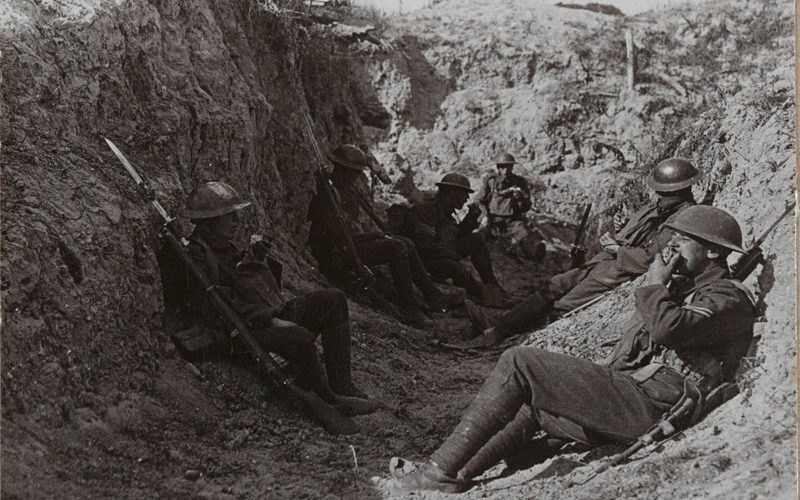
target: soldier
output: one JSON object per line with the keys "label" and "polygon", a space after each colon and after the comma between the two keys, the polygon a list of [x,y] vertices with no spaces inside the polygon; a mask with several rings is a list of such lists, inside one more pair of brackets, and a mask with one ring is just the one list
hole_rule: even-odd
{"label": "soldier", "polygon": [[[478,217],[480,210],[474,204],[460,223],[456,222],[453,213],[464,206],[472,190],[468,178],[461,174],[453,172],[447,174],[437,183],[438,189],[435,198],[415,206],[409,210],[403,223],[403,233],[413,240],[419,254],[427,269],[436,279],[451,279],[455,285],[464,289],[481,303],[490,307],[499,307],[505,303],[504,292],[494,273],[488,249],[481,235],[472,231],[478,227]],[[483,283],[476,280],[460,261],[469,256]]]}
{"label": "soldier", "polygon": [[636,213],[618,233],[616,239],[606,232],[599,239],[604,249],[586,264],[550,278],[548,290],[533,294],[500,318],[485,317],[473,304],[467,304],[467,311],[475,329],[486,334],[455,346],[464,348],[485,347],[495,344],[510,335],[522,333],[536,327],[552,316],[559,316],[628,281],[646,272],[655,255],[665,247],[670,237],[670,232],[662,228],[664,224],[672,220],[685,210],[695,204],[690,186],[702,178],[702,173],[687,160],[675,158],[660,162],[648,178],[648,185],[658,194],[658,200]]}
{"label": "soldier", "polygon": [[[702,205],[688,208],[666,226],[675,232],[668,246],[673,253],[664,259],[656,258],[648,268],[646,284],[635,291],[636,313],[622,328],[624,334],[606,366],[530,347],[516,347],[505,351],[450,437],[431,456],[426,465],[396,481],[402,489],[459,492],[470,488],[470,481],[503,458],[513,464],[522,451],[547,459],[546,441],[529,439],[541,429],[554,438],[593,444],[604,442],[630,443],[646,431],[687,392],[697,402],[722,383],[731,380],[752,339],[756,311],[753,298],[741,282],[731,280],[725,257],[732,251],[741,252],[741,231],[735,219],[720,209]],[[695,408],[695,414],[701,414],[703,408]]]}
{"label": "soldier", "polygon": [[[349,415],[371,413],[382,406],[368,399],[351,381],[351,341],[347,298],[339,290],[320,290],[289,300],[284,299],[281,286],[281,264],[268,256],[269,244],[263,240],[254,242],[244,251],[234,241],[239,225],[239,210],[249,206],[230,185],[222,182],[207,182],[197,187],[189,196],[183,215],[196,224],[187,248],[191,258],[216,285],[237,311],[246,318],[263,349],[276,353],[299,366],[298,385],[317,393],[322,399]],[[221,332],[227,328],[218,312],[199,283],[195,281],[174,254],[162,255],[162,270],[169,272],[164,281],[165,302],[182,316],[184,323]],[[230,341],[223,335],[216,335],[218,341],[211,350],[222,353],[231,351]],[[315,345],[316,336],[321,336],[325,369],[321,365]]]}
{"label": "soldier", "polygon": [[487,228],[494,236],[507,235],[511,240],[510,249],[519,248],[525,256],[538,261],[544,258],[545,246],[541,239],[537,240],[528,230],[527,212],[532,208],[531,191],[529,182],[523,177],[512,172],[516,162],[514,156],[506,152],[501,154],[495,159],[498,172],[490,175],[485,179],[477,195],[476,199],[486,216]]}
{"label": "soldier", "polygon": [[[395,285],[399,295],[401,320],[415,326],[429,327],[433,324],[420,309],[414,296],[413,284],[416,284],[431,309],[437,311],[463,302],[463,293],[444,293],[435,286],[418,255],[413,242],[408,238],[374,230],[360,221],[359,195],[354,184],[368,166],[368,159],[364,152],[353,145],[346,144],[338,147],[327,156],[335,166],[331,175],[338,211],[344,214],[345,226],[338,225],[349,234],[343,236],[351,240],[358,258],[365,265],[388,264]],[[334,235],[337,226],[331,218],[336,216],[336,207],[329,207],[320,195],[319,190],[328,188],[324,186],[318,186],[318,193],[310,204],[308,216],[312,223],[309,241],[313,254],[326,274],[341,278],[342,262],[347,260],[338,251],[336,241],[343,235]]]}

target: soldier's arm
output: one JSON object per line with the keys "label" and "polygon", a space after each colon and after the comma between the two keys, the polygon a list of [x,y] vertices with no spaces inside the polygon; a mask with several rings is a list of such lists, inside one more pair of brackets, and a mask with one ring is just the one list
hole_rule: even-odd
{"label": "soldier's arm", "polygon": [[646,272],[655,255],[661,252],[668,244],[672,236],[672,231],[663,227],[646,246],[641,248],[620,245],[617,251],[617,262],[621,270],[639,274]]}
{"label": "soldier's arm", "polygon": [[753,319],[754,315],[753,308],[744,294],[733,285],[725,285],[723,280],[705,286],[698,290],[694,298],[690,304],[677,303],[670,295],[665,285],[648,285],[637,289],[634,293],[637,308],[644,320],[653,341],[670,348],[707,346],[727,341],[741,335],[741,325]]}

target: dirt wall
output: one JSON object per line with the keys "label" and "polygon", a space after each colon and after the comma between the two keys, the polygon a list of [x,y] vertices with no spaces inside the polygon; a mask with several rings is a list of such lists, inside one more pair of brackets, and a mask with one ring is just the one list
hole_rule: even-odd
{"label": "dirt wall", "polygon": [[305,238],[305,207],[313,193],[311,149],[306,146],[299,109],[309,107],[322,147],[341,141],[359,142],[361,131],[347,61],[330,57],[330,42],[289,16],[266,11],[255,1],[169,1],[20,3],[0,15],[3,35],[2,167],[2,384],[4,493],[24,484],[25,470],[38,470],[37,457],[16,447],[20,425],[41,436],[73,422],[77,411],[102,413],[107,395],[152,388],[154,374],[162,369],[163,354],[172,348],[160,329],[161,289],[154,253],[158,220],[149,206],[139,200],[132,181],[102,139],[112,139],[156,191],[170,213],[176,213],[195,184],[212,179],[224,179],[254,204],[243,214],[247,230],[271,233],[277,255],[285,261],[289,278],[315,275],[302,249]]}

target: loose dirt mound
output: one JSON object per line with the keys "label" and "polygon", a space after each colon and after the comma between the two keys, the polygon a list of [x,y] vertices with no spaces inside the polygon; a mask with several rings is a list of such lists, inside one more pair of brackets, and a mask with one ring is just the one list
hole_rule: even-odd
{"label": "loose dirt mound", "polygon": [[[373,140],[395,183],[413,180],[424,190],[456,162],[471,162],[473,179],[497,150],[508,148],[526,160],[522,171],[540,175],[539,209],[572,218],[576,204],[592,199],[602,213],[631,191],[640,198],[638,160],[682,153],[717,172],[716,203],[736,214],[750,236],[766,227],[793,192],[794,151],[791,55],[791,4],[769,3],[759,12],[736,1],[704,10],[633,19],[646,73],[672,67],[664,81],[644,82],[635,95],[622,93],[618,48],[623,21],[593,13],[520,2],[488,10],[479,2],[446,3],[397,22],[378,38],[361,29],[339,30],[329,22],[335,13],[277,11],[273,3],[168,1],[156,3],[88,1],[16,3],[0,15],[3,38],[2,233],[2,487],[8,498],[275,497],[376,497],[390,495],[368,478],[385,474],[390,455],[421,459],[435,449],[457,421],[499,353],[463,356],[439,350],[428,341],[449,338],[466,325],[464,318],[438,317],[438,329],[429,333],[407,328],[381,314],[352,303],[355,378],[365,391],[389,403],[391,410],[360,418],[362,434],[346,438],[330,436],[274,395],[248,367],[215,362],[191,364],[179,358],[161,326],[161,288],[155,256],[158,223],[102,139],[108,136],[126,153],[174,214],[196,183],[221,177],[255,203],[244,215],[248,230],[274,235],[276,256],[285,262],[292,293],[325,286],[303,246],[307,229],[303,210],[311,196],[313,161],[297,110],[309,108],[322,145]],[[522,472],[466,494],[470,496],[595,498],[706,495],[789,497],[794,495],[794,230],[785,222],[764,245],[768,264],[752,278],[763,311],[758,348],[741,377],[742,395],[654,455],[607,472],[588,485],[567,489],[563,477],[528,482],[540,469]],[[529,343],[598,360],[629,300],[627,286],[607,301],[531,336]],[[519,292],[564,265],[557,257],[536,268],[495,253],[501,274]],[[486,26],[496,13],[512,24],[488,37]],[[696,91],[703,81],[720,87],[712,93]],[[700,49],[706,59],[677,64]],[[716,80],[696,68],[705,66],[721,75]],[[387,133],[372,127],[387,125],[386,109],[393,120]],[[595,231],[607,227],[608,217],[599,217]],[[777,27],[778,36],[763,34],[766,25]],[[668,130],[681,128],[661,147]]]}

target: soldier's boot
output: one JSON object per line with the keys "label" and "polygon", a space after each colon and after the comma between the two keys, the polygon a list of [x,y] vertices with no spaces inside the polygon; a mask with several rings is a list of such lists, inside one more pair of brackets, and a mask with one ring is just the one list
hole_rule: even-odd
{"label": "soldier's boot", "polygon": [[529,296],[522,302],[495,320],[496,322],[509,335],[514,335],[530,331],[540,326],[546,322],[552,311],[552,302],[539,293],[535,292]]}
{"label": "soldier's boot", "polygon": [[378,410],[386,407],[386,405],[379,401],[360,398],[349,396],[337,396],[338,402],[336,406],[343,415],[348,416],[354,416],[370,414]]}
{"label": "soldier's boot", "polygon": [[507,294],[503,288],[497,283],[489,283],[483,285],[479,295],[477,298],[479,303],[484,307],[497,308],[502,308],[508,303]]}
{"label": "soldier's boot", "polygon": [[426,301],[430,310],[434,312],[444,312],[453,308],[457,307],[465,302],[466,297],[466,293],[463,289],[457,288],[453,288],[445,291],[435,288],[432,292],[426,296]]}
{"label": "soldier's boot", "polygon": [[458,473],[494,435],[515,418],[525,399],[522,383],[513,375],[513,363],[508,354],[504,354],[470,405],[459,423],[444,443],[432,454],[428,463],[413,473],[398,479],[399,486],[406,490],[426,490],[449,491],[454,488],[459,488],[453,492],[464,491],[470,487],[469,478],[464,476],[459,477]]}
{"label": "soldier's boot", "polygon": [[504,328],[498,320],[492,316],[485,314],[471,301],[467,300],[464,304],[469,319],[472,325],[474,336],[479,336],[486,330],[489,328],[494,327],[502,334],[506,333]]}
{"label": "soldier's boot", "polygon": [[513,461],[515,457],[520,457],[525,450],[530,444],[533,438],[540,430],[540,425],[532,416],[530,406],[524,404],[518,412],[514,420],[509,423],[498,433],[489,440],[469,461],[458,474],[457,478],[462,482],[468,482],[480,475],[503,459],[507,459],[507,464],[510,468],[515,467],[519,471],[521,460],[512,465],[508,462]]}
{"label": "soldier's boot", "polygon": [[415,302],[407,303],[401,304],[398,315],[400,320],[407,325],[422,329],[428,329],[433,327],[434,323],[426,316]]}

